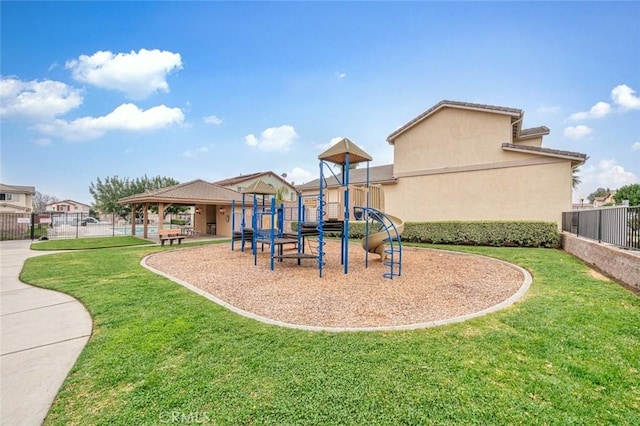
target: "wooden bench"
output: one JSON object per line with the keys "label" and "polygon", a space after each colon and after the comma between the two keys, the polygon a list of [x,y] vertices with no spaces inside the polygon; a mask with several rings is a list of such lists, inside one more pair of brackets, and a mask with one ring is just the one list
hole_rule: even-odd
{"label": "wooden bench", "polygon": [[165,241],[169,241],[171,246],[174,240],[177,240],[179,245],[185,236],[181,234],[179,229],[163,229],[158,231],[159,241],[160,239],[161,246],[164,246]]}

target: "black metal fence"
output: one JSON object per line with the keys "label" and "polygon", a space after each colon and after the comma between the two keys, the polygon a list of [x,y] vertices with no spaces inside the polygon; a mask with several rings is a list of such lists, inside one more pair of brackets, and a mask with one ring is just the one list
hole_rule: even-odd
{"label": "black metal fence", "polygon": [[[132,235],[132,226],[136,236],[143,236],[143,230],[142,219],[136,219],[136,224],[133,225],[116,214],[102,215],[99,219],[91,216],[87,213],[47,212],[49,213],[0,213],[0,240],[39,239],[45,237],[49,239],[117,236]],[[164,227],[180,226],[182,224],[193,224],[193,218],[191,214],[169,214],[164,219]],[[147,227],[148,234],[152,235],[157,234],[158,224],[150,220]]]}
{"label": "black metal fence", "polygon": [[562,230],[586,238],[615,245],[621,247],[631,249],[640,249],[640,206],[632,207],[622,206],[620,207],[610,207],[594,209],[575,210],[568,212],[563,212],[562,223]]}
{"label": "black metal fence", "polygon": [[108,236],[131,235],[131,225],[127,226],[117,215],[110,215],[99,220],[86,213],[0,213],[0,240],[36,239],[45,238],[49,239],[60,238],[79,238],[87,236]]}

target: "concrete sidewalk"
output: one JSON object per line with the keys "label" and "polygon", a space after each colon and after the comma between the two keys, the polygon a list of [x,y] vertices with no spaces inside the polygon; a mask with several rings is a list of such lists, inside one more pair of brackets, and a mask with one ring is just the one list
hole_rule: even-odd
{"label": "concrete sidewalk", "polygon": [[29,250],[32,241],[1,241],[0,246],[0,419],[2,425],[41,425],[56,395],[92,332],[92,320],[83,305],[71,297],[57,292],[36,288],[20,282],[19,276],[26,258],[52,253]]}

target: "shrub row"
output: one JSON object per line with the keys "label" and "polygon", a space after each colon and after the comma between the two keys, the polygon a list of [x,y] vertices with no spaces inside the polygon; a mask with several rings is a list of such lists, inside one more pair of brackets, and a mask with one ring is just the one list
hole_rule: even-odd
{"label": "shrub row", "polygon": [[[542,247],[555,248],[559,246],[560,239],[557,224],[552,222],[530,221],[474,221],[470,222],[452,221],[445,222],[406,222],[404,230],[401,236],[402,241],[416,243],[450,244],[461,245],[498,246],[521,247]],[[352,221],[349,224],[349,237],[358,239],[365,237],[365,223]],[[378,228],[370,226],[370,233],[376,232]],[[328,232],[326,236],[339,236]],[[297,230],[297,224],[293,223],[292,228]]]}
{"label": "shrub row", "polygon": [[435,222],[405,223],[405,229],[402,235],[402,241],[412,242],[444,244],[530,247],[558,247],[560,239],[557,224],[550,222],[526,221],[496,221],[456,222]]}

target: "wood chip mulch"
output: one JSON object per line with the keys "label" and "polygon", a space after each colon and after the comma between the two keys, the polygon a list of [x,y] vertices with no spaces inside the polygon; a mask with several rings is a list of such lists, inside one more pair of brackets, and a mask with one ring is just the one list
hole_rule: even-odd
{"label": "wood chip mulch", "polygon": [[321,327],[374,327],[397,326],[443,320],[473,313],[492,307],[516,293],[525,279],[522,272],[508,264],[485,257],[430,249],[402,247],[402,276],[391,280],[382,277],[387,269],[375,254],[369,256],[369,267],[365,269],[365,252],[359,244],[349,244],[348,274],[344,274],[340,259],[340,243],[330,240],[326,246],[326,264],[323,269],[323,278],[319,277],[318,266],[315,260],[303,260],[299,266],[294,258],[276,262],[274,270],[270,270],[269,247],[265,246],[265,252],[259,252],[256,266],[250,248],[244,252],[231,251],[230,243],[164,251],[150,256],[145,262],[149,266],[188,283],[238,308],[268,318],[292,324]]}

